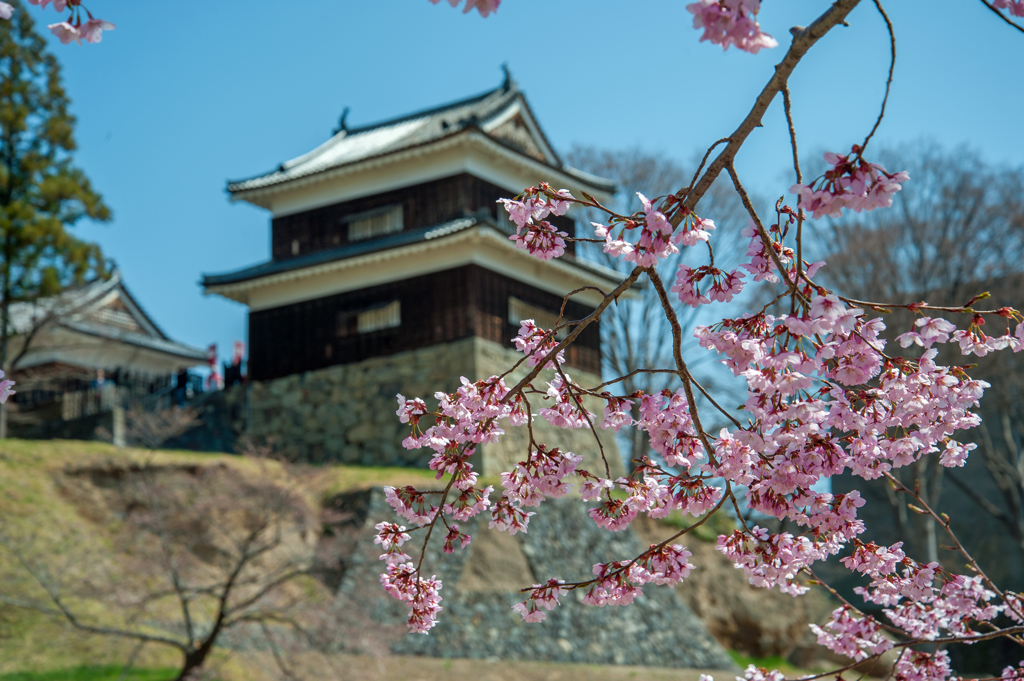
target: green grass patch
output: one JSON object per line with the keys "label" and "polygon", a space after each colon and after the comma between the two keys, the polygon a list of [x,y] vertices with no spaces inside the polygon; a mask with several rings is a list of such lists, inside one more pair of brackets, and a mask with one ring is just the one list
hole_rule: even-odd
{"label": "green grass patch", "polygon": [[168,681],[177,677],[178,670],[168,668],[158,669],[134,668],[130,670],[122,676],[123,666],[111,665],[113,666],[82,666],[61,670],[53,670],[42,672],[34,672],[28,671],[9,673],[0,675],[0,681]]}

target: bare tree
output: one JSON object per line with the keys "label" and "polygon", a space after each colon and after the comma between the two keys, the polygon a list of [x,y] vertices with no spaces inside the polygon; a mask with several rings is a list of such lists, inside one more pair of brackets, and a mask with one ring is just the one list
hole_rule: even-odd
{"label": "bare tree", "polygon": [[[675,390],[681,385],[677,376],[671,373],[633,373],[646,367],[672,366],[672,332],[655,289],[647,286],[630,299],[622,298],[602,316],[602,363],[611,374],[629,376],[622,384],[625,394],[641,391],[647,394],[656,394],[667,388]],[[677,162],[659,153],[648,153],[636,147],[616,150],[602,149],[592,146],[574,145],[566,156],[570,164],[588,172],[614,180],[616,184],[615,209],[626,215],[642,208],[636,193],[640,191],[649,194],[649,198],[672,193],[689,184],[692,174]],[[739,227],[745,224],[747,219],[743,206],[730,187],[715,184],[701,201],[701,216],[714,220],[718,230],[728,230],[738,238],[731,240],[736,248],[716,250],[716,264],[724,268],[739,257]],[[592,244],[578,244],[588,259],[628,275],[632,265],[602,252],[599,246]],[[696,343],[689,331],[700,322],[697,311],[677,303],[678,320],[687,334],[688,349],[696,348]],[[631,460],[647,453],[645,434],[638,429],[630,429],[629,455]],[[664,280],[671,281],[684,256],[682,252],[661,261],[658,269]],[[578,225],[578,237],[588,236],[589,226]],[[701,350],[697,357],[707,358]]]}
{"label": "bare tree", "polygon": [[[1021,290],[1024,268],[1024,170],[989,166],[977,154],[963,147],[950,151],[933,144],[920,142],[886,151],[879,156],[883,166],[908,168],[912,179],[895,197],[893,210],[872,212],[826,223],[818,235],[818,247],[829,266],[821,272],[841,293],[861,300],[926,301],[935,306],[968,305],[977,294],[990,294],[993,309],[1008,304]],[[981,360],[973,375],[992,384],[982,408],[984,419],[976,438],[992,483],[998,491],[999,500],[987,499],[953,476],[943,477],[944,468],[931,456],[908,467],[892,471],[908,485],[918,484],[921,496],[936,509],[946,480],[1004,525],[1024,556],[1024,456],[1021,445],[1024,420],[1020,355],[1001,354]],[[908,511],[905,500],[885,486],[901,536],[910,537],[914,553],[927,561],[937,560],[940,553],[933,519]],[[894,335],[911,330],[913,317],[904,311],[885,321]],[[995,317],[987,320],[994,335],[1002,335],[1006,320]]]}
{"label": "bare tree", "polygon": [[150,449],[158,449],[171,439],[178,437],[200,424],[201,410],[193,406],[162,408],[149,408],[139,405],[125,411],[126,433],[129,444],[140,446]]}
{"label": "bare tree", "polygon": [[[0,591],[0,601],[47,613],[86,633],[135,640],[139,646],[156,645],[177,649],[183,658],[177,679],[195,678],[218,643],[226,637],[262,637],[285,677],[292,676],[280,653],[280,639],[298,636],[317,643],[308,589],[317,586],[310,578],[318,532],[316,518],[304,498],[270,470],[257,475],[251,468],[268,462],[253,462],[245,466],[227,464],[95,467],[64,471],[65,484],[71,487],[89,485],[100,492],[109,514],[123,519],[113,539],[113,552],[101,561],[109,570],[69,569],[53,549],[43,549],[31,539],[0,536],[0,541],[37,585],[36,599]],[[62,555],[85,557],[90,551],[71,543]]]}

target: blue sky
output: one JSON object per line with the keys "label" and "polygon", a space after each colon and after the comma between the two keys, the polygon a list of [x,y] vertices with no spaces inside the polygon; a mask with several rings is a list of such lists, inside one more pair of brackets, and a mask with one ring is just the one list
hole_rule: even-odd
{"label": "blue sky", "polygon": [[[268,2],[264,0],[172,3],[90,0],[89,9],[119,26],[97,45],[50,46],[61,61],[77,121],[78,161],[115,212],[113,223],[76,227],[81,236],[98,241],[123,270],[129,287],[170,336],[201,347],[217,341],[223,357],[245,332],[245,307],[217,297],[204,297],[198,284],[201,274],[231,270],[269,258],[269,213],[227,200],[225,181],[260,174],[326,140],[345,106],[351,106],[349,125],[361,125],[491,89],[501,81],[500,65],[507,61],[553,143],[562,150],[576,142],[611,147],[639,146],[687,161],[716,139],[729,134],[745,114],[789,42],[788,27],[811,22],[827,5],[821,0],[765,0],[760,21],[783,45],[755,56],[700,43],[681,0],[505,0],[498,13],[486,20],[422,0]],[[965,0],[889,1],[900,51],[888,115],[876,139],[880,145],[928,137],[951,146],[968,142],[992,163],[1024,164],[1024,91],[1020,78],[1024,41],[978,3]],[[865,0],[851,15],[848,28],[837,29],[815,47],[790,80],[801,148],[846,151],[869,130],[880,103],[888,61],[888,37],[873,4]],[[753,134],[737,162],[745,181],[765,196],[779,196],[790,184],[788,146],[781,106],[773,105],[762,128]],[[28,8],[40,25],[56,21],[54,12]]]}

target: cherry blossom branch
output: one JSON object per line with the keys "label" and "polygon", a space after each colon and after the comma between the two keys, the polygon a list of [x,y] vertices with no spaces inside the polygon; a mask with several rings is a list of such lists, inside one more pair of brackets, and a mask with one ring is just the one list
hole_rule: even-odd
{"label": "cherry blossom branch", "polygon": [[590,429],[598,445],[601,457],[605,468],[606,476],[611,479],[610,467],[603,445],[591,419],[588,411],[584,406],[578,396],[573,389],[569,379],[565,374],[560,364],[556,363],[555,366],[557,372],[561,377],[566,390],[575,403]]}
{"label": "cherry blossom branch", "polygon": [[602,383],[588,390],[591,394],[596,394],[596,392],[602,388],[624,381],[638,374],[651,373],[663,373],[676,374],[678,371],[671,369],[642,369],[637,369],[617,378]]}
{"label": "cherry blossom branch", "polygon": [[854,305],[875,308],[906,309],[912,311],[925,310],[984,315],[1000,315],[1005,312],[1021,314],[1013,308],[1001,308],[994,310],[974,310],[970,305],[957,307],[939,306],[932,306],[924,302],[903,304],[899,303],[880,303],[860,300],[844,296],[838,296],[840,300]]}
{"label": "cherry blossom branch", "polygon": [[599,319],[604,310],[635,283],[643,272],[643,268],[635,267],[628,277],[622,281],[618,287],[608,294],[591,314],[578,322],[578,326],[564,339],[542,358],[532,370],[511,389],[501,403],[506,403],[513,397],[521,392],[524,387],[532,382],[549,362],[562,350],[570,345],[589,324]]}
{"label": "cherry blossom branch", "polygon": [[[802,173],[799,158],[796,130],[792,114],[790,94],[788,84],[784,84],[782,89],[785,117],[786,117],[793,159],[793,165],[797,184],[803,184]],[[802,229],[805,215],[801,206],[802,196],[797,194],[797,213],[796,258],[797,278],[801,278],[803,265],[802,250]]]}
{"label": "cherry blossom branch", "polygon": [[713,150],[721,144],[730,142],[731,138],[726,137],[718,140],[711,145],[705,153],[690,183],[682,194],[676,196],[684,203],[689,196],[700,176],[701,172],[705,166],[709,157]]}
{"label": "cherry blossom branch", "polygon": [[[778,269],[780,275],[786,282],[792,294],[802,302],[809,302],[805,296],[799,291],[797,281],[790,280],[785,267],[774,247],[773,243],[757,213],[747,193],[740,180],[733,164],[730,162],[727,166],[727,171],[731,178],[735,188],[741,199],[742,204],[750,216],[769,256]],[[804,276],[808,283],[814,284]]]}
{"label": "cherry blossom branch", "polygon": [[714,450],[709,441],[701,423],[697,406],[692,389],[690,373],[681,353],[682,339],[682,330],[677,316],[658,273],[655,268],[647,268],[647,274],[656,290],[671,327],[673,336],[673,354],[681,381],[688,401],[688,409],[694,424],[697,435],[705,449],[710,462],[714,465],[718,465]]}
{"label": "cherry blossom branch", "polygon": [[[693,190],[687,196],[683,206],[693,210],[721,172],[732,162],[742,145],[753,130],[760,126],[762,117],[797,65],[814,44],[836,26],[843,23],[850,12],[859,4],[860,0],[837,0],[832,6],[809,26],[796,34],[790,47],[782,61],[776,65],[774,74],[756,99],[753,107],[736,130],[729,137],[725,148],[712,162]],[[683,217],[677,212],[672,218],[672,226],[677,226]]]}
{"label": "cherry blossom branch", "polygon": [[1024,33],[1024,27],[1012,21],[995,7],[987,0],[980,0],[984,5],[1010,26]]}
{"label": "cherry blossom branch", "polygon": [[890,40],[891,59],[885,88],[885,92],[879,113],[874,125],[862,144],[860,146],[859,155],[862,155],[868,144],[880,125],[885,114],[886,105],[888,100],[893,79],[894,68],[896,59],[896,43],[893,26],[890,19],[882,5],[880,0],[873,0],[886,25],[889,34]]}
{"label": "cherry blossom branch", "polygon": [[[653,545],[638,555],[628,561],[625,561],[616,568],[605,575],[605,577],[613,577],[628,572],[629,568],[651,553],[667,546],[671,542],[695,530],[709,520],[722,506],[727,498],[724,494],[722,499],[710,510],[706,513],[694,524],[682,529],[659,543]],[[560,585],[565,590],[576,590],[596,584],[601,579],[595,578],[580,582],[567,582]],[[537,587],[525,587],[520,589],[520,594],[534,591]]]}
{"label": "cherry blossom branch", "polygon": [[920,508],[942,526],[945,531],[955,544],[958,551],[968,562],[973,569],[1000,598],[1006,601],[1006,595],[987,575],[977,562],[968,552],[950,526],[950,519],[946,514],[938,515],[916,490],[912,490],[890,473],[886,472],[882,475],[899,489],[911,496],[920,504]]}

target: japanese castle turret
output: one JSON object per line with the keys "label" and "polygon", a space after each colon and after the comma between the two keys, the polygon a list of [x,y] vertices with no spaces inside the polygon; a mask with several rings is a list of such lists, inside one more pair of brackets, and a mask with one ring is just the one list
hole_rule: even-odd
{"label": "japanese castle turret", "polygon": [[[607,291],[622,282],[619,274],[577,257],[571,244],[563,257],[545,263],[518,249],[508,237],[513,226],[497,202],[541,181],[606,200],[615,189],[610,182],[566,166],[548,142],[521,91],[508,76],[499,88],[458,102],[371,125],[349,128],[345,117],[327,142],[263,175],[227,184],[233,201],[245,201],[271,211],[271,259],[258,265],[202,279],[205,290],[249,306],[250,437],[272,439],[277,447],[300,459],[381,465],[425,465],[429,454],[401,448],[408,429],[395,418],[395,393],[429,399],[436,390],[453,391],[462,375],[473,380],[503,372],[521,356],[511,348],[522,318],[552,327],[565,293],[590,285]],[[593,323],[567,352],[567,368],[578,382],[592,386],[600,382],[600,331]],[[524,457],[524,434],[511,432],[500,443],[482,448],[482,466],[489,473]],[[544,432],[545,440],[588,456],[595,447],[592,436],[553,430]],[[571,298],[565,309],[569,320],[584,317],[601,301],[598,292],[587,289]],[[570,235],[575,231],[572,213],[551,221]]]}

